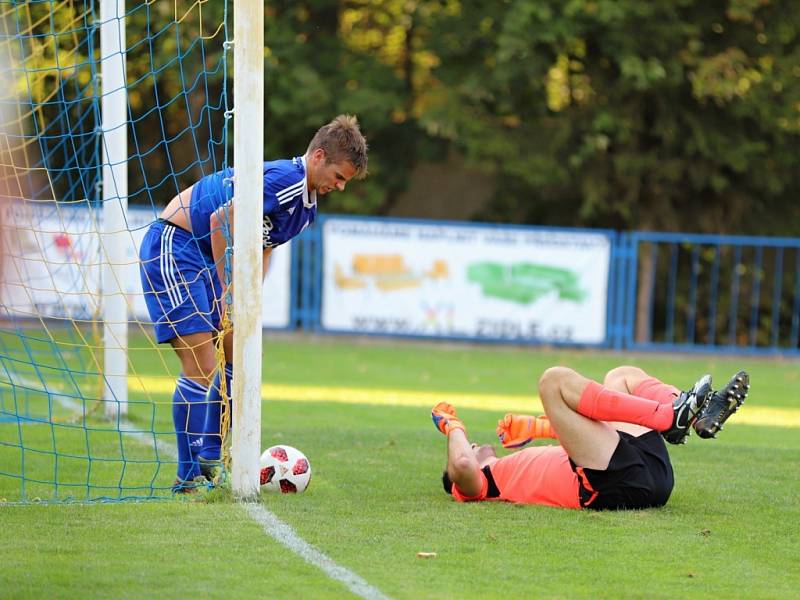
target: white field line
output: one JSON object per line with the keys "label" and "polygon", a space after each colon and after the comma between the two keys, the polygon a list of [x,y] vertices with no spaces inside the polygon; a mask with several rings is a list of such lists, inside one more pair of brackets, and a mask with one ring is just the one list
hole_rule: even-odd
{"label": "white field line", "polygon": [[[366,600],[388,600],[388,597],[355,573],[339,565],[326,555],[309,544],[298,535],[291,526],[282,521],[259,502],[241,504],[247,514],[262,527],[265,533],[300,557],[307,563],[320,569],[330,578],[343,584],[354,594]],[[120,418],[118,422],[120,431],[146,445],[154,442],[158,451],[177,461],[177,450],[173,445],[157,438],[155,434],[149,435],[141,431],[131,422]],[[74,413],[81,413],[83,409],[81,404],[62,392],[42,389],[40,383],[29,380],[20,380],[19,384],[31,390],[47,394],[55,398],[64,407]]]}
{"label": "white field line", "polygon": [[268,535],[302,558],[308,563],[321,569],[329,578],[341,582],[352,592],[359,597],[371,600],[378,600],[388,598],[384,594],[353,572],[341,566],[303,540],[291,527],[280,520],[259,502],[241,504],[251,518],[260,524]]}

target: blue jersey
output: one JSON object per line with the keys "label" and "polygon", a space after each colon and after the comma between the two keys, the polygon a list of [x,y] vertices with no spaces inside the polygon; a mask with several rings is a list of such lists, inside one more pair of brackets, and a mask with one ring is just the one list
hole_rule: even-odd
{"label": "blue jersey", "polygon": [[[315,221],[316,213],[316,191],[309,194],[306,176],[305,161],[303,157],[296,157],[290,160],[266,161],[263,165],[263,229],[262,244],[263,248],[273,247],[286,243]],[[210,234],[210,216],[229,200],[224,180],[233,176],[233,168],[228,168],[202,178],[193,187],[190,208],[192,231],[202,251],[210,260],[212,256]]]}

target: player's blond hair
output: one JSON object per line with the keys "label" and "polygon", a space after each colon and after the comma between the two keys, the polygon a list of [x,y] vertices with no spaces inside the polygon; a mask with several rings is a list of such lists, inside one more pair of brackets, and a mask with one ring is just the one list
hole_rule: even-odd
{"label": "player's blond hair", "polygon": [[336,117],[329,123],[321,127],[316,133],[310,143],[307,150],[309,154],[318,148],[322,148],[326,154],[326,163],[350,162],[356,170],[355,179],[363,179],[367,173],[367,152],[368,148],[366,140],[360,131],[357,116],[343,114]]}

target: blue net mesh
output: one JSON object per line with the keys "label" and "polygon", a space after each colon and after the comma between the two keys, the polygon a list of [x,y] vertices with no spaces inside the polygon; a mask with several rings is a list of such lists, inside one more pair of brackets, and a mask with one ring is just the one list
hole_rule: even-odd
{"label": "blue net mesh", "polygon": [[[203,176],[227,165],[228,115],[228,3],[215,1],[127,2],[125,15],[100,15],[99,2],[34,0],[24,2],[0,0],[0,339],[0,499],[9,502],[52,501],[92,501],[170,497],[176,466],[175,437],[171,417],[171,400],[178,368],[170,347],[156,345],[142,298],[136,250],[145,230],[175,194]],[[128,259],[120,268],[124,275],[130,319],[127,344],[128,401],[123,410],[109,411],[104,351],[115,340],[104,337],[102,280],[104,255],[99,226],[108,202],[127,204],[125,242]],[[125,44],[114,51],[125,55],[127,112],[127,195],[103,200],[103,165],[102,96],[119,90],[103,89],[100,26],[109,19],[125,31]]]}

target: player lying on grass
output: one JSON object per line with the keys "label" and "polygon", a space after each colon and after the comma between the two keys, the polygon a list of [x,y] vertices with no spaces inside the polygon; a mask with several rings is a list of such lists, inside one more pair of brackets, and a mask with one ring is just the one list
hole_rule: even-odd
{"label": "player lying on grass", "polygon": [[[181,364],[181,371],[173,395],[173,419],[177,439],[178,461],[177,478],[172,491],[182,493],[209,486],[207,479],[218,480],[221,473],[220,463],[222,376],[230,391],[232,372],[232,334],[223,332],[222,321],[223,302],[229,297],[230,287],[224,289],[233,241],[233,210],[236,203],[234,172],[231,168],[206,176],[173,198],[147,232],[140,247],[140,271],[146,304],[155,328],[157,343],[171,343]],[[258,224],[262,231],[263,267],[262,276],[266,276],[272,249],[294,238],[315,221],[318,195],[344,190],[349,180],[363,178],[367,171],[367,145],[354,116],[340,115],[317,131],[303,156],[263,163],[263,222]],[[217,368],[216,339],[223,333],[224,371]],[[242,293],[262,293],[259,288]]]}
{"label": "player lying on grass", "polygon": [[682,392],[635,367],[623,366],[609,371],[601,385],[568,368],[556,366],[545,371],[539,382],[539,392],[546,416],[538,417],[509,414],[498,423],[497,432],[504,448],[520,447],[537,438],[556,438],[561,445],[531,447],[501,458],[497,457],[493,446],[470,444],[463,424],[450,404],[440,402],[432,410],[433,423],[447,438],[448,461],[442,481],[446,491],[459,501],[496,500],[570,508],[607,509],[633,509],[661,506],[667,502],[673,487],[673,471],[664,440],[673,444],[684,443],[692,428],[703,438],[715,437],[725,421],[745,400],[749,387],[749,376],[741,370],[719,391],[712,390],[710,375],[702,376],[689,391]]}

